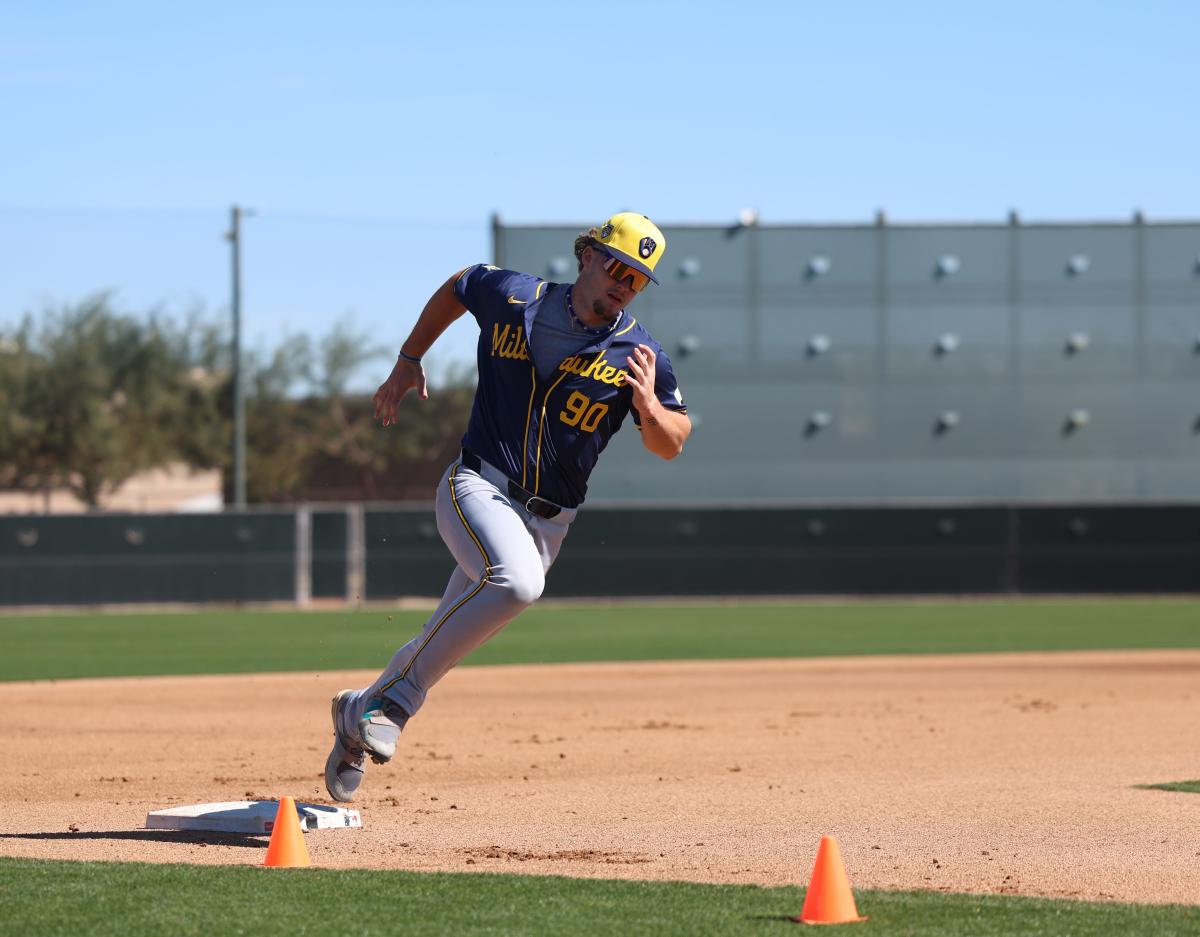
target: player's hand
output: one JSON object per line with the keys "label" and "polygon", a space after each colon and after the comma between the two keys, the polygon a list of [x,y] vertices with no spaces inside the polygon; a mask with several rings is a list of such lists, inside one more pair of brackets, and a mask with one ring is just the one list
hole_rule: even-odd
{"label": "player's hand", "polygon": [[656,355],[650,347],[644,344],[639,344],[627,360],[626,375],[626,383],[630,385],[633,393],[633,404],[640,414],[649,413],[657,399],[654,392],[656,371],[655,365]]}
{"label": "player's hand", "polygon": [[403,398],[412,390],[417,390],[420,399],[424,400],[428,398],[426,378],[422,366],[399,357],[390,375],[374,394],[375,416],[385,427],[396,423],[398,409]]}

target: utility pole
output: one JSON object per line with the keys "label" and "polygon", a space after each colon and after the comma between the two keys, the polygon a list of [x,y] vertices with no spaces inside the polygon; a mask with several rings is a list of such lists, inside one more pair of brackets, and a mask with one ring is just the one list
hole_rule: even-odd
{"label": "utility pole", "polygon": [[225,237],[231,242],[232,256],[231,310],[232,316],[232,366],[233,422],[234,508],[243,511],[246,506],[245,430],[245,406],[241,364],[241,228],[241,218],[253,216],[253,211],[234,204],[231,211],[231,227]]}

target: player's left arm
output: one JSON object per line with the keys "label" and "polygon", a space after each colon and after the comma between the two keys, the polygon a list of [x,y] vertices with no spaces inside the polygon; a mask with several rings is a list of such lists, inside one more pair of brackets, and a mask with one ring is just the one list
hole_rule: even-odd
{"label": "player's left arm", "polygon": [[648,450],[666,460],[672,460],[680,454],[691,431],[691,422],[687,414],[669,409],[663,405],[656,392],[656,355],[652,348],[644,344],[639,344],[627,360],[626,381],[632,389],[633,397],[632,404],[638,413],[643,445]]}

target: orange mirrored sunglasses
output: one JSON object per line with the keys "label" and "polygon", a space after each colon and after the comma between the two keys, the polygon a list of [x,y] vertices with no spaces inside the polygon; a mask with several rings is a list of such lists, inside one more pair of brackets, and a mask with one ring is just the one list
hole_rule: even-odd
{"label": "orange mirrored sunglasses", "polygon": [[615,280],[626,283],[635,293],[644,289],[652,281],[645,273],[619,260],[611,255],[605,254],[603,265],[604,270]]}

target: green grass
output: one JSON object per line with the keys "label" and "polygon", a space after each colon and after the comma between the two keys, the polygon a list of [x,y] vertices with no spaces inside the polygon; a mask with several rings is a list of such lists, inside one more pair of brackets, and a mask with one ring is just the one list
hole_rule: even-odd
{"label": "green grass", "polygon": [[[272,870],[250,867],[54,862],[0,858],[0,935],[151,937],[157,935],[288,937],[322,934],[350,937],[365,935],[544,935],[548,937],[599,935],[784,935],[808,932],[788,920],[803,907],[803,889],[593,880],[483,874],[430,874],[347,870]],[[870,919],[836,932],[867,937],[973,937],[1009,935],[1121,935],[1125,937],[1171,937],[1200,933],[1200,907],[1132,905],[930,893],[856,892],[859,911]]]}
{"label": "green grass", "polygon": [[[1061,650],[1119,648],[1200,648],[1200,599],[1111,599],[1095,600],[1018,600],[767,604],[535,606],[467,660],[467,665],[622,660],[688,659]],[[420,627],[427,612],[344,611],[334,612],[268,611],[0,616],[0,680],[146,675],[379,668]]]}
{"label": "green grass", "polygon": [[[607,934],[688,935],[792,934],[803,900],[803,889],[621,882],[514,876],[57,862],[0,858],[0,934],[79,935],[337,935]],[[470,658],[472,664],[578,661],[1174,647],[1200,648],[1200,601],[1113,599],[1098,601],[1061,600],[684,606],[536,606]],[[375,668],[420,627],[424,612],[207,612],[0,617],[0,679]],[[1155,937],[1200,933],[1200,907],[1123,905],[927,893],[858,892],[859,910],[871,918],[838,933],[873,935],[1121,935]],[[1200,781],[1151,786],[1200,793]]]}
{"label": "green grass", "polygon": [[1190,781],[1158,783],[1154,784],[1136,785],[1140,789],[1170,791],[1175,792],[1200,793],[1200,780],[1190,780]]}

